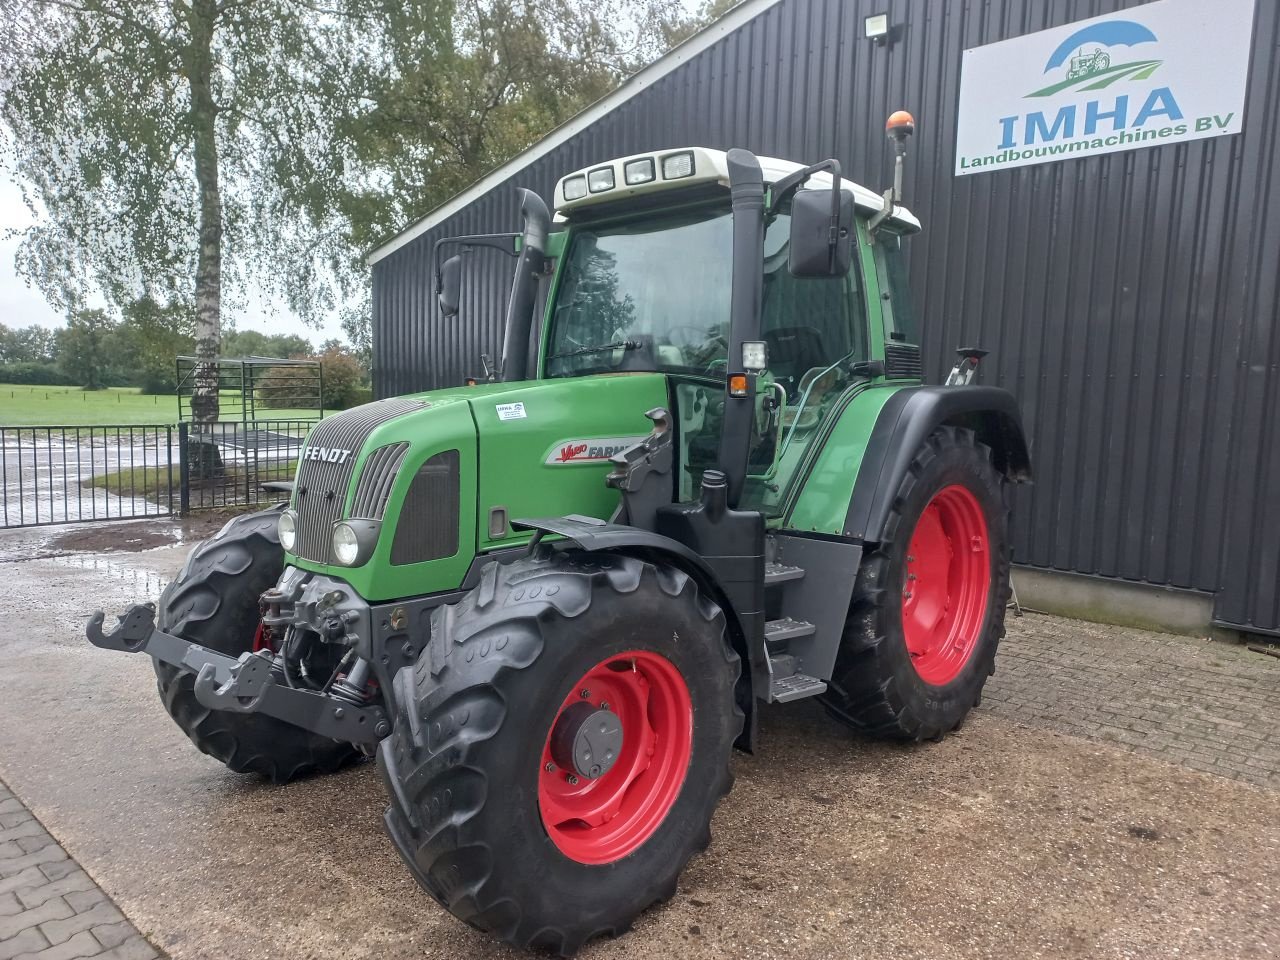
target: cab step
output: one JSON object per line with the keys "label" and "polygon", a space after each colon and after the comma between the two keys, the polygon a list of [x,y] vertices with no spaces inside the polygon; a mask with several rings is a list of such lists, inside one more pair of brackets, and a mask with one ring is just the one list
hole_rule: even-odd
{"label": "cab step", "polygon": [[765,636],[766,644],[771,648],[782,648],[792,640],[812,636],[816,631],[815,625],[809,622],[797,620],[790,618],[783,618],[769,621],[765,624]]}
{"label": "cab step", "polygon": [[799,673],[795,673],[789,676],[780,678],[775,677],[771,684],[770,694],[772,702],[787,702],[821,694],[827,689],[827,684],[823,681],[816,678]]}
{"label": "cab step", "polygon": [[805,570],[798,566],[790,566],[775,562],[770,562],[765,565],[764,583],[766,587],[802,579],[805,575]]}

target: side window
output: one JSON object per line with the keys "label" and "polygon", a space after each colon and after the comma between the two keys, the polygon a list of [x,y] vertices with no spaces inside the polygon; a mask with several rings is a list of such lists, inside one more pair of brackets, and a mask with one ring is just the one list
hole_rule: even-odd
{"label": "side window", "polygon": [[882,301],[886,343],[903,343],[920,345],[919,330],[911,299],[903,237],[883,229],[876,237],[874,246],[877,254],[877,265],[882,291],[889,293],[889,298]]}

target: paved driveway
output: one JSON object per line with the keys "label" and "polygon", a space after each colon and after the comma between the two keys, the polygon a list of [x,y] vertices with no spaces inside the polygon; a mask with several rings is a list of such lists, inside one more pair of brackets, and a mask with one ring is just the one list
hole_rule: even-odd
{"label": "paved driveway", "polygon": [[[676,900],[643,916],[631,935],[584,949],[584,957],[1271,957],[1280,955],[1280,784],[1275,750],[1280,662],[1238,648],[1029,615],[1014,624],[985,704],[960,733],[939,744],[905,747],[861,742],[806,702],[765,711],[760,753],[736,759],[737,785],[715,817],[712,848],[689,865]],[[9,618],[0,645],[6,667],[0,704],[0,776],[148,938],[174,958],[361,958],[514,956],[444,914],[410,880],[381,832],[382,790],[371,766],[275,789],[232,774],[196,752],[164,714],[153,691],[149,661],[92,650],[80,637],[82,621],[96,605],[118,610],[131,600],[154,597],[182,562],[185,546],[140,552],[32,557],[41,549],[0,551]]]}

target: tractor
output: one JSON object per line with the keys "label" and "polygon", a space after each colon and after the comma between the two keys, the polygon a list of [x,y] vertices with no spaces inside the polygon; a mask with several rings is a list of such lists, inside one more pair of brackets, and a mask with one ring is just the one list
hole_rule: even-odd
{"label": "tractor", "polygon": [[446,318],[461,313],[465,251],[497,245],[516,260],[500,357],[463,385],[372,402],[322,419],[305,440],[287,503],[236,518],[196,549],[156,606],[135,604],[107,630],[100,610],[85,629],[96,647],[151,655],[164,708],[198,748],[233,770],[281,783],[373,757],[387,792],[386,833],[421,887],[455,917],[514,946],[571,954],[592,937],[623,934],[643,909],[674,896],[685,863],[709,844],[712,812],[731,787],[733,749],[752,750],[767,705],[815,697],[831,715],[866,736],[936,741],[963,723],[993,670],[1009,592],[1011,485],[1030,478],[1029,451],[1013,396],[969,381],[982,350],[966,351],[959,385],[926,386],[903,260],[903,242],[921,226],[899,199],[910,116],[899,111],[887,127],[897,155],[894,186],[881,195],[843,179],[837,160],[808,165],[704,148],[660,150],[594,164],[557,181],[552,212],[537,194],[522,189],[519,233],[452,238],[436,245],[438,302]]}
{"label": "tractor", "polygon": [[1072,80],[1083,78],[1106,71],[1111,65],[1110,55],[1098,47],[1091,53],[1082,52],[1070,58],[1067,79]]}

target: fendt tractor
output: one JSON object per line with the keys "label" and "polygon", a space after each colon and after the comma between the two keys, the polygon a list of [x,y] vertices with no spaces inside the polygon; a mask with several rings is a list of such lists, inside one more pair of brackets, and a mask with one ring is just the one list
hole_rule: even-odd
{"label": "fendt tractor", "polygon": [[926,386],[900,249],[920,223],[898,202],[909,115],[896,113],[887,126],[897,154],[895,185],[882,196],[843,179],[835,159],[807,166],[737,150],[671,149],[599,163],[558,180],[553,215],[535,193],[521,190],[521,233],[454,238],[437,244],[436,287],[443,315],[457,316],[464,277],[462,251],[500,244],[516,258],[500,357],[465,385],[374,402],[322,419],[305,442],[287,504],[236,518],[196,549],[157,605],[134,605],[107,631],[100,611],[86,629],[95,646],[152,656],[163,706],[197,747],[232,769],[281,783],[374,756],[389,799],[385,829],[419,884],[454,916],[508,943],[571,954],[593,936],[622,934],[644,908],[673,896],[686,861],[709,845],[712,811],[730,788],[732,749],[752,750],[762,706],[814,697],[835,717],[866,735],[914,741],[939,739],[962,723],[992,672],[1009,594],[1008,492],[1031,471],[1017,404],[1004,390],[968,383],[982,351],[964,350],[950,385]]}

